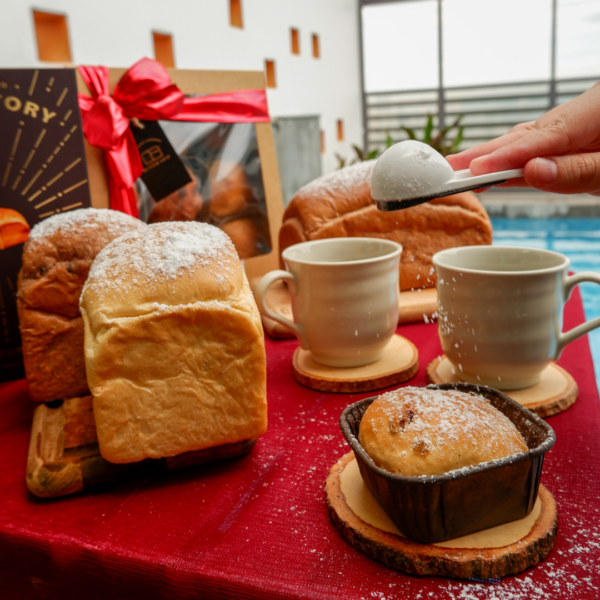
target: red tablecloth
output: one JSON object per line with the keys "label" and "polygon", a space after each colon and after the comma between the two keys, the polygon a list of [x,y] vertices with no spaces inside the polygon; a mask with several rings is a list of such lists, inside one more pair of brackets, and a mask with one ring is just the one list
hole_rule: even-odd
{"label": "red tablecloth", "polygon": [[[580,385],[580,398],[566,413],[548,419],[557,433],[557,443],[546,459],[542,481],[556,497],[559,507],[559,533],[555,548],[544,563],[520,575],[495,582],[465,582],[405,576],[367,558],[344,541],[329,519],[322,485],[331,465],[349,450],[336,423],[343,408],[364,395],[327,394],[309,390],[294,382],[290,358],[297,342],[267,340],[268,370],[269,430],[248,457],[145,480],[132,481],[106,490],[49,501],[36,499],[27,493],[24,477],[32,409],[23,380],[0,387],[0,599],[48,598],[74,599],[169,598],[329,598],[333,599],[452,598],[536,599],[541,598],[600,598],[600,474],[600,407],[588,342],[585,337],[569,346],[560,362]],[[425,367],[440,351],[435,325],[420,324],[400,327],[398,331],[416,344],[420,353],[420,369],[412,384],[425,385]],[[565,313],[565,327],[570,328],[584,319],[580,298],[576,292]]]}

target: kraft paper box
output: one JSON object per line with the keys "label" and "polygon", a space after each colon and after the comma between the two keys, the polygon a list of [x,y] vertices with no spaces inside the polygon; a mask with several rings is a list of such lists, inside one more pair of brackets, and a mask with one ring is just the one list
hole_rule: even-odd
{"label": "kraft paper box", "polygon": [[[265,212],[265,236],[269,245],[264,249],[269,253],[244,259],[245,269],[249,278],[256,278],[271,270],[279,268],[278,259],[278,236],[283,214],[283,204],[274,143],[270,122],[241,124],[253,128],[252,135],[257,152],[260,171],[257,176]],[[265,88],[265,80],[263,72],[233,71],[204,71],[168,69],[172,82],[187,96],[216,94],[244,90]],[[110,207],[108,180],[102,150],[85,141],[92,205],[97,208],[106,208]],[[196,123],[161,121],[167,137],[176,146],[171,137],[171,123],[175,126],[205,127],[211,125],[206,123]],[[111,94],[127,69],[111,68],[109,72],[109,90]],[[138,185],[136,191],[138,193],[141,207],[140,215],[143,220],[148,220],[148,211],[144,209],[144,196],[148,194],[143,185]],[[218,218],[213,215],[208,222],[221,226],[227,233],[227,223],[231,225],[231,220]],[[89,90],[78,72],[77,74],[78,89],[80,93],[89,95]],[[144,165],[151,153],[140,152]],[[209,206],[211,198],[204,197],[205,209],[208,200]],[[175,137],[186,138],[176,132]],[[181,188],[180,195],[184,194],[185,188]],[[237,219],[237,224],[241,224],[242,219]],[[210,135],[204,135],[204,139],[209,139]],[[240,247],[236,244],[241,255]]]}
{"label": "kraft paper box", "polygon": [[75,73],[74,69],[54,68],[50,69],[0,69],[0,383],[24,377],[16,299],[18,273],[20,269],[23,246],[31,228],[42,220],[54,214],[91,206]]}

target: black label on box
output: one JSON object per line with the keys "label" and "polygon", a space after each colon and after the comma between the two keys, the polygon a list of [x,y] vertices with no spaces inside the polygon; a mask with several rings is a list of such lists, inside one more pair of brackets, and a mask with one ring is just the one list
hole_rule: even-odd
{"label": "black label on box", "polygon": [[188,171],[157,121],[140,121],[143,129],[132,123],[131,127],[139,152],[143,167],[143,172],[141,178],[155,201],[160,200],[183,187],[192,181]]}
{"label": "black label on box", "polygon": [[75,74],[73,69],[54,69],[0,69],[0,382],[22,377],[21,342],[16,304],[17,280],[20,269],[23,245],[32,227],[49,216],[91,205]]}

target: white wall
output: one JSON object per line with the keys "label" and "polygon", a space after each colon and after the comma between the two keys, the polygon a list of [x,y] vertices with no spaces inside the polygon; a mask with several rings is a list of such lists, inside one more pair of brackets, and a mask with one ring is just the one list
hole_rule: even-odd
{"label": "white wall", "polygon": [[[350,144],[362,145],[361,130],[357,0],[242,0],[244,29],[229,26],[229,0],[53,0],[37,0],[33,5],[23,0],[0,0],[0,67],[26,67],[51,64],[38,62],[32,9],[67,14],[72,57],[75,63],[127,67],[143,56],[153,57],[152,30],[173,35],[176,67],[183,68],[248,70],[263,70],[265,59],[276,60],[277,88],[267,90],[271,116],[319,115],[326,138],[326,152],[323,158],[324,173],[332,170],[338,165],[333,153],[351,157]],[[290,26],[300,30],[300,56],[291,55]],[[312,57],[311,33],[320,35],[321,59]],[[337,119],[344,119],[345,142],[337,142]]]}

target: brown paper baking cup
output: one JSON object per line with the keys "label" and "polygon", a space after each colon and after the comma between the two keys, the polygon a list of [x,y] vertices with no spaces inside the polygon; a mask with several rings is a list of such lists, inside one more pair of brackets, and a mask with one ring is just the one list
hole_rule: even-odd
{"label": "brown paper baking cup", "polygon": [[429,385],[426,389],[451,390],[476,393],[488,399],[493,406],[509,418],[523,437],[529,451],[467,468],[436,476],[412,477],[393,474],[378,467],[358,442],[358,436],[361,420],[366,410],[376,397],[368,398],[348,406],[340,417],[341,430],[355,454],[363,480],[369,490],[397,527],[407,538],[423,543],[433,543],[452,539],[525,517],[533,509],[538,493],[544,455],[553,445],[556,439],[554,431],[547,423],[500,391],[487,387],[464,383]]}

